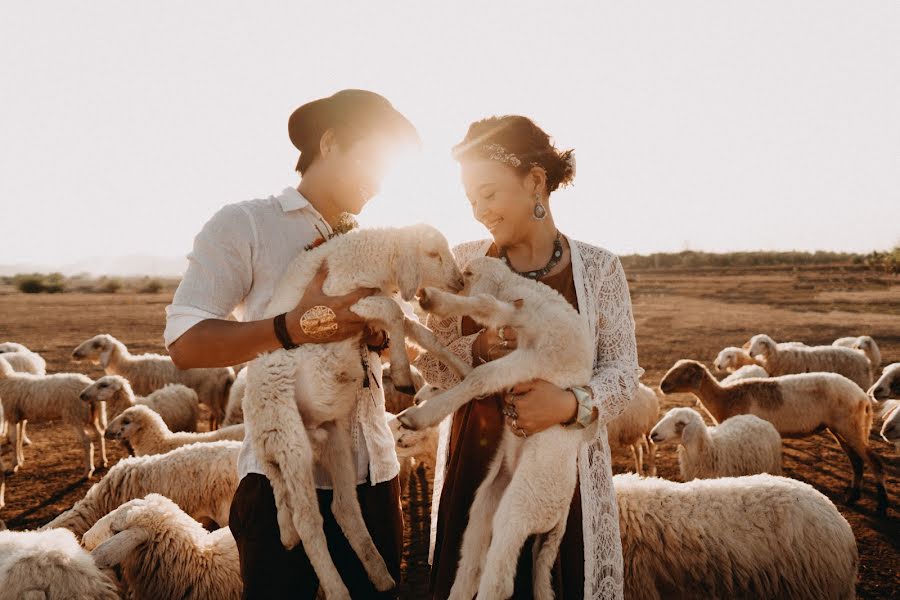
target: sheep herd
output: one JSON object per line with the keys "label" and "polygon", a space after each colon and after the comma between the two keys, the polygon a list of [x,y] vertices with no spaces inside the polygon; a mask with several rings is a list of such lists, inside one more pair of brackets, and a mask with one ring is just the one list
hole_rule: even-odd
{"label": "sheep herd", "polygon": [[[900,362],[881,368],[881,354],[873,337],[840,338],[828,347],[776,341],[761,333],[740,346],[725,347],[712,362],[716,375],[699,360],[677,360],[654,389],[641,383],[629,407],[605,428],[612,451],[631,451],[637,473],[614,475],[622,542],[625,598],[707,597],[854,598],[858,564],[856,543],[848,522],[827,497],[807,484],[782,476],[782,439],[828,431],[849,458],[852,469],[846,503],[859,499],[863,472],[867,466],[875,474],[879,512],[889,508],[879,448],[869,440],[872,427],[881,418],[881,437],[900,449]],[[38,530],[26,532],[0,531],[0,599],[28,597],[29,591],[42,590],[45,598],[240,598],[241,587],[237,549],[228,526],[230,503],[238,484],[236,465],[244,436],[242,401],[264,392],[255,363],[235,374],[233,368],[178,370],[166,355],[131,355],[125,344],[105,333],[86,340],[73,350],[73,358],[100,364],[106,374],[95,381],[80,373],[47,373],[44,359],[21,344],[0,343],[0,434],[8,438],[16,471],[26,468],[27,422],[55,420],[74,429],[84,449],[83,474],[90,479],[95,469],[94,446],[99,446],[99,463],[107,467],[106,440],[117,440],[134,456],[119,461],[70,508]],[[404,352],[393,352],[381,378],[404,486],[417,463],[434,469],[439,415],[422,413],[447,391],[434,388],[407,362]],[[367,310],[430,351],[432,340],[375,301]],[[656,477],[656,446],[676,446],[681,482]],[[505,385],[500,372],[477,379],[457,364],[476,395]],[[450,313],[460,297],[429,289],[423,307]],[[697,404],[660,413],[660,398],[672,394],[693,394]],[[211,431],[197,434],[198,404],[209,408]],[[4,504],[5,466],[0,452],[0,509]],[[561,441],[544,446],[543,452],[570,452]],[[418,286],[415,277],[400,291],[411,298]],[[532,325],[537,346],[549,343],[538,327]],[[485,557],[470,557],[469,571],[478,571]],[[542,321],[524,318],[520,340],[531,334],[527,324]],[[467,591],[478,591],[477,576],[464,583]],[[527,298],[530,291],[516,290],[510,298]],[[410,387],[425,404],[413,405]],[[312,385],[325,384],[317,370]],[[455,277],[452,268],[442,275],[446,281]],[[557,518],[549,513],[521,518]],[[561,496],[572,497],[568,481]]]}

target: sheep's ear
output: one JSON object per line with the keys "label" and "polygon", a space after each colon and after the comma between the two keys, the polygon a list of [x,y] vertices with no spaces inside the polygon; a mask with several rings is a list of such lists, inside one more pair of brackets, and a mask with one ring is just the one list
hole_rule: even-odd
{"label": "sheep's ear", "polygon": [[115,346],[111,345],[109,347],[101,352],[99,359],[99,363],[101,367],[105,369],[108,366],[114,347]]}
{"label": "sheep's ear", "polygon": [[699,434],[699,428],[706,426],[701,423],[689,422],[682,426],[681,437],[683,444],[689,444],[693,442],[695,437]]}
{"label": "sheep's ear", "polygon": [[140,545],[147,541],[149,537],[148,533],[143,528],[132,528],[119,532],[96,547],[91,553],[93,559],[96,565],[101,568],[110,568],[122,562]]}
{"label": "sheep's ear", "polygon": [[395,266],[397,277],[397,283],[402,300],[409,301],[413,300],[420,286],[419,268],[417,259],[419,243],[414,243],[410,248],[403,244],[398,248],[398,256],[396,257]]}

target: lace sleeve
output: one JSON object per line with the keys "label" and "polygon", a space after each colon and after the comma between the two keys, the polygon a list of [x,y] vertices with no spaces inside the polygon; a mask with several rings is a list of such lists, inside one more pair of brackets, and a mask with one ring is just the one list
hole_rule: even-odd
{"label": "lace sleeve", "polygon": [[598,340],[592,377],[590,383],[599,413],[598,419],[601,424],[607,423],[623,412],[632,398],[643,370],[638,363],[635,329],[627,280],[618,257],[604,251],[606,260],[586,269],[586,276],[591,284],[590,288],[596,290],[596,301]]}
{"label": "lace sleeve", "polygon": [[[426,321],[426,326],[431,329],[443,344],[452,352],[468,364],[472,364],[472,345],[477,335],[459,336],[460,317],[452,317],[441,320],[430,314]],[[423,353],[414,363],[428,383],[446,389],[455,386],[460,380],[457,374],[434,356],[429,353]]]}

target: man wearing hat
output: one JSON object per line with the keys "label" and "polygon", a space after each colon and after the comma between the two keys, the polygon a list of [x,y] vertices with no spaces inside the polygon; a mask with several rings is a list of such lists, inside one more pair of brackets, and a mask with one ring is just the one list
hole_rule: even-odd
{"label": "man wearing hat", "polygon": [[[374,290],[362,290],[343,296],[324,296],[321,287],[327,273],[320,271],[294,309],[273,319],[262,318],[275,286],[288,265],[299,253],[329,237],[346,222],[348,213],[356,215],[378,191],[387,169],[386,160],[397,146],[419,143],[416,129],[384,97],[365,90],[346,90],[301,106],[290,116],[288,128],[291,141],[301,153],[296,168],[302,177],[298,187],[287,187],[278,195],[228,205],[219,210],[196,236],[186,272],[166,313],[165,343],[174,363],[181,369],[234,365],[254,359],[258,354],[297,344],[322,342],[303,333],[301,318],[311,307],[323,305],[334,310],[338,329],[326,343],[366,333],[366,342],[373,347],[383,345],[384,333],[368,331],[360,317],[349,311],[349,307]],[[232,502],[229,525],[238,545],[245,598],[314,598],[319,585],[301,544],[287,551],[281,543],[272,488],[246,439],[239,457],[238,469],[241,480]],[[402,547],[402,519],[397,458],[381,405],[373,407],[369,390],[360,391],[356,440],[353,449],[357,465],[357,493],[367,527],[395,580],[399,582]],[[331,513],[330,481],[326,473],[316,470],[316,483],[330,554],[353,598],[393,597],[395,593],[378,594]]]}

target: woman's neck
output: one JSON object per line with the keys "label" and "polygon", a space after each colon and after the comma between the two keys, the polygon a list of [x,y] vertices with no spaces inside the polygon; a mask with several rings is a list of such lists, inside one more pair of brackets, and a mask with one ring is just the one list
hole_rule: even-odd
{"label": "woman's neck", "polygon": [[324,185],[319,185],[314,177],[304,177],[296,189],[313,207],[332,228],[336,227],[340,220],[341,216],[345,211],[334,202]]}
{"label": "woman's neck", "polygon": [[552,217],[549,213],[546,218],[535,223],[526,236],[505,248],[507,257],[513,268],[519,271],[527,271],[541,268],[546,265],[552,254],[558,231]]}

